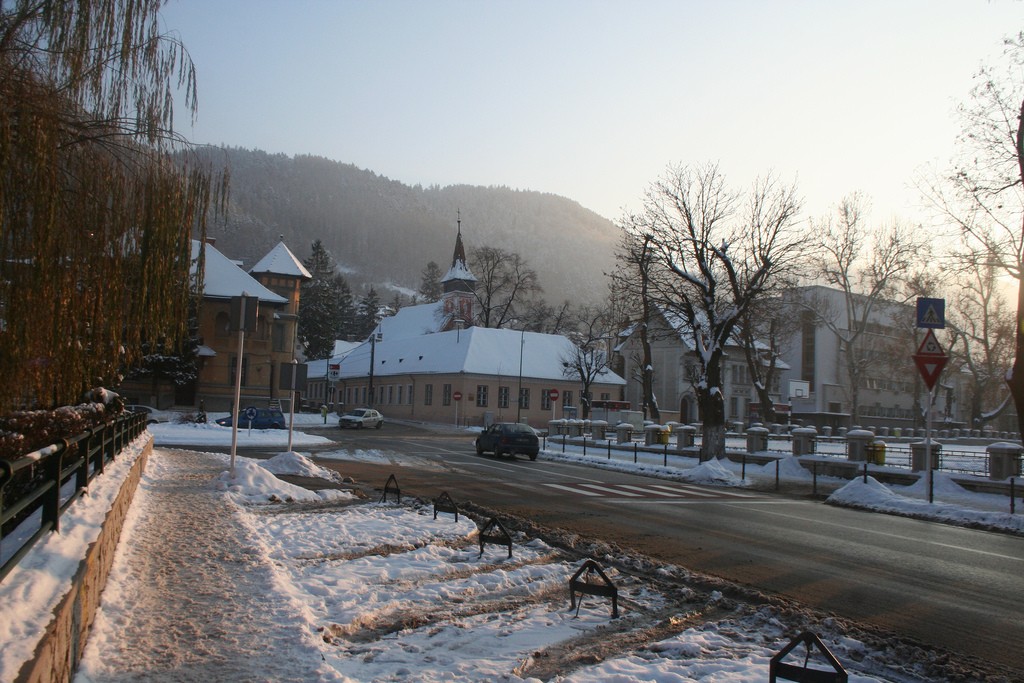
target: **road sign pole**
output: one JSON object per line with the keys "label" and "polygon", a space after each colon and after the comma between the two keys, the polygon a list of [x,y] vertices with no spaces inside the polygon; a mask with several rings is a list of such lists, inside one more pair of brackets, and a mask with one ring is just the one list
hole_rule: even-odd
{"label": "road sign pole", "polygon": [[928,402],[926,410],[926,428],[925,447],[926,455],[928,498],[929,504],[933,504],[933,468],[932,451],[931,430],[932,422],[931,418],[932,414],[932,407],[934,399],[934,389],[930,388],[928,394]]}

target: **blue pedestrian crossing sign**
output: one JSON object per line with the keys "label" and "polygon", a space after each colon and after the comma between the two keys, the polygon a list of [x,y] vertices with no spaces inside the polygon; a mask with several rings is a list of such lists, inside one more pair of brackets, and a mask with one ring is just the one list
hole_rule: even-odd
{"label": "blue pedestrian crossing sign", "polygon": [[922,297],[917,299],[917,317],[916,328],[939,329],[944,329],[945,325],[944,311],[945,309],[945,300],[940,298],[926,298]]}

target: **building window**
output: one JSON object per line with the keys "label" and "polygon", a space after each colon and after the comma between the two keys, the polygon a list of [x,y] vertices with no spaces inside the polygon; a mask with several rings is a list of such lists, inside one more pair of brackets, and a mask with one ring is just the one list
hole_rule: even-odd
{"label": "building window", "polygon": [[426,384],[424,387],[424,405],[428,406],[432,405],[433,385],[431,384]]}
{"label": "building window", "polygon": [[215,336],[220,337],[227,337],[230,333],[230,317],[227,313],[221,312],[216,315],[215,324]]}
{"label": "building window", "polygon": [[404,385],[398,385],[397,404],[404,404],[404,394],[403,396],[404,389]]}
{"label": "building window", "polygon": [[[272,339],[272,350],[278,352],[287,351],[286,344],[287,337],[285,323],[278,322],[273,324]],[[266,329],[265,323],[262,329]]]}
{"label": "building window", "polygon": [[530,388],[521,388],[519,392],[519,406],[521,409],[526,410],[530,408]]}
{"label": "building window", "polygon": [[550,391],[543,391],[541,398],[541,409],[546,411],[551,409]]}
{"label": "building window", "polygon": [[610,393],[608,392],[602,392],[600,396],[600,400],[605,401],[611,400],[610,399]]}
{"label": "building window", "polygon": [[452,384],[442,384],[442,406],[450,406],[452,402]]}
{"label": "building window", "polygon": [[[230,367],[230,383],[233,387],[236,383],[237,377],[236,373],[238,364],[238,356],[232,356],[229,361]],[[241,386],[248,386],[247,375],[248,357],[243,354],[241,368]]]}
{"label": "building window", "polygon": [[477,385],[476,390],[476,407],[487,407],[488,403],[488,385]]}
{"label": "building window", "polygon": [[800,379],[809,382],[813,390],[815,383],[815,335],[816,331],[814,313],[808,311],[804,314],[802,323],[801,334],[801,374]]}
{"label": "building window", "polygon": [[509,406],[510,394],[509,387],[505,386],[499,386],[498,393],[498,407],[502,409],[507,409]]}
{"label": "building window", "polygon": [[739,414],[738,399],[735,395],[729,398],[729,417],[736,418],[741,417]]}
{"label": "building window", "polygon": [[569,390],[570,391],[564,391],[562,395],[562,406],[573,406],[573,391]]}
{"label": "building window", "polygon": [[414,385],[410,383],[407,387],[407,405],[413,405],[414,401]]}

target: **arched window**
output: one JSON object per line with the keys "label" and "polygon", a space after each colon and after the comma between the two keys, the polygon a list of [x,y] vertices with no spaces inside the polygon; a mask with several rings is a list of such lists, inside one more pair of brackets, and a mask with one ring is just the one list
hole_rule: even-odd
{"label": "arched window", "polygon": [[230,331],[230,316],[225,312],[221,312],[216,315],[215,322],[215,336],[220,337],[225,337],[229,335]]}

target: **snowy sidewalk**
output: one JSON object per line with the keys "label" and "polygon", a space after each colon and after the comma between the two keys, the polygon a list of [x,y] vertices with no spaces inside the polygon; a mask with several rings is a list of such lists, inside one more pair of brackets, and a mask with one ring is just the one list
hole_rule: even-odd
{"label": "snowy sidewalk", "polygon": [[[152,456],[129,514],[77,682],[144,681],[302,681],[337,680],[337,674],[324,663],[313,635],[302,637],[308,630],[297,609],[275,584],[274,570],[258,552],[244,546],[248,535],[227,498],[215,488],[215,479],[225,468],[224,461],[211,454],[157,448]],[[294,629],[281,627],[294,622]]]}

